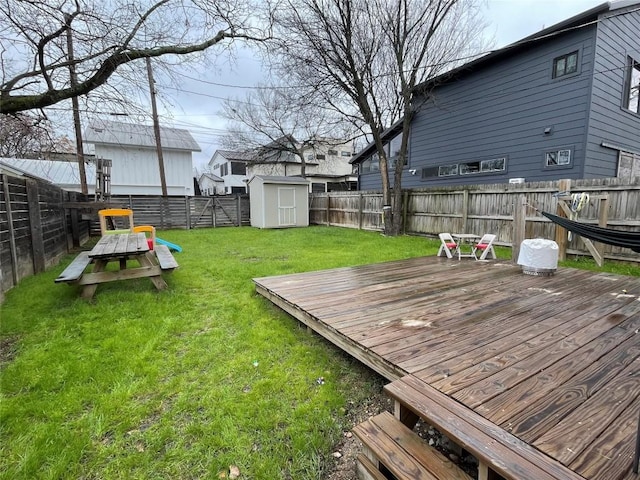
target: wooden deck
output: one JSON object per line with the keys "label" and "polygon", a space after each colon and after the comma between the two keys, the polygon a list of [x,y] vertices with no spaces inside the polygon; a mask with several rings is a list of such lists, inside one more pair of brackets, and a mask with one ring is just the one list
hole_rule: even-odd
{"label": "wooden deck", "polygon": [[258,292],[342,349],[392,381],[411,373],[589,480],[637,479],[631,471],[640,402],[640,278],[561,268],[552,278],[523,275],[520,268],[509,263],[448,260],[434,256],[379,264],[254,279]]}

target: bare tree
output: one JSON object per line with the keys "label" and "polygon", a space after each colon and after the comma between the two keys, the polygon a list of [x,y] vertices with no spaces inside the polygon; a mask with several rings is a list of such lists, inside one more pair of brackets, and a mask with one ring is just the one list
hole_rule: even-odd
{"label": "bare tree", "polygon": [[37,157],[44,152],[51,152],[56,150],[56,141],[51,132],[51,125],[44,117],[25,113],[21,113],[14,115],[0,115],[0,157],[30,158]]}
{"label": "bare tree", "polygon": [[[414,102],[414,87],[457,65],[456,61],[467,56],[479,37],[477,0],[283,0],[278,6],[276,18],[281,44],[278,67],[303,88],[307,88],[346,118],[368,129],[375,144],[379,158],[385,208],[384,225],[385,233],[395,235],[401,231],[401,180],[407,156],[409,129],[414,112],[421,107]],[[393,186],[390,182],[390,168],[382,136],[384,129],[398,121],[402,121],[402,140],[399,155],[393,168]]]}
{"label": "bare tree", "polygon": [[281,85],[275,86],[260,86],[254,91],[248,94],[244,100],[227,100],[224,105],[223,115],[232,122],[228,131],[222,140],[224,144],[238,150],[250,150],[254,152],[254,163],[272,164],[275,168],[278,164],[300,162],[300,175],[305,178],[307,165],[305,154],[316,149],[317,145],[329,146],[340,145],[351,138],[348,127],[343,120],[337,117],[334,111],[319,106],[318,102],[321,98],[315,101],[307,96],[301,98],[297,89]]}
{"label": "bare tree", "polygon": [[[252,11],[245,2],[230,0],[148,0],[144,1],[116,0],[60,0],[56,2],[43,2],[39,0],[1,0],[0,15],[2,49],[0,53],[0,113],[6,114],[46,107],[67,99],[88,94],[106,83],[118,69],[138,59],[165,56],[193,56],[215,45],[228,49],[228,41],[236,39],[263,40],[265,36],[254,31],[250,24]],[[74,54],[71,60],[68,54],[67,33],[73,30]],[[71,83],[70,70],[74,72],[77,80]]]}

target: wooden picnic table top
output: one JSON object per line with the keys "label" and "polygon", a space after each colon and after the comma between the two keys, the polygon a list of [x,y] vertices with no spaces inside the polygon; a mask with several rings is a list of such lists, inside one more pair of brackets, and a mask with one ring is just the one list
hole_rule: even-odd
{"label": "wooden picnic table top", "polygon": [[127,233],[123,234],[109,234],[103,235],[93,248],[88,255],[91,259],[106,258],[112,258],[125,257],[131,255],[138,255],[149,251],[149,247],[144,233]]}

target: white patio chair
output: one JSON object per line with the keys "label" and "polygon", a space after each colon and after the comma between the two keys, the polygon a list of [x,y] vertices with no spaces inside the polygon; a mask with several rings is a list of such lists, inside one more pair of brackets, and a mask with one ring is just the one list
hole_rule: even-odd
{"label": "white patio chair", "polygon": [[459,247],[453,238],[450,233],[440,233],[439,236],[441,243],[437,256],[441,256],[443,251],[449,259],[453,258],[453,252]]}
{"label": "white patio chair", "polygon": [[[473,248],[472,253],[475,256],[476,260],[485,260],[490,255],[493,260],[497,258],[493,247],[493,243],[497,235],[491,234],[484,234],[478,242]],[[478,251],[482,252],[479,258],[478,256]]]}

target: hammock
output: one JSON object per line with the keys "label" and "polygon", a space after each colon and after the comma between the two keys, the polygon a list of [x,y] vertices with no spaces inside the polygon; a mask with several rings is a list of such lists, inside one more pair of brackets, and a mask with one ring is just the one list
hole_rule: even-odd
{"label": "hammock", "polygon": [[607,244],[631,249],[635,252],[640,253],[640,233],[603,228],[570,220],[566,218],[555,215],[542,211],[540,213],[556,224],[583,237],[596,241]]}

